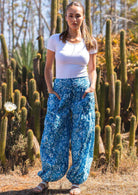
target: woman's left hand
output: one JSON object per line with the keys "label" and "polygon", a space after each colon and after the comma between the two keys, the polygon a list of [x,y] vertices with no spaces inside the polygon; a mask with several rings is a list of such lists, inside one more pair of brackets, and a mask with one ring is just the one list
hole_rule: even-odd
{"label": "woman's left hand", "polygon": [[90,88],[86,89],[82,97],[83,100],[88,92],[89,93],[90,93],[95,91],[96,90],[92,87],[88,87]]}

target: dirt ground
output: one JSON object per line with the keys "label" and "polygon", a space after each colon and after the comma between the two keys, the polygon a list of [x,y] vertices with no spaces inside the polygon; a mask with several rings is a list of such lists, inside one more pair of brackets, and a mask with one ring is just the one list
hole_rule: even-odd
{"label": "dirt ground", "polygon": [[[80,185],[81,191],[82,191],[81,195],[106,195],[110,194],[115,195],[138,195],[138,158],[132,155],[133,156],[127,156],[125,153],[124,156],[122,160],[121,161],[118,172],[111,173],[111,171],[107,170],[106,173],[102,173],[101,169],[95,170],[94,170],[93,166],[92,166],[90,174],[87,180],[87,181]],[[24,175],[22,175],[20,170],[18,168],[14,171],[12,171],[6,175],[4,174],[0,174],[0,195],[34,195],[32,194],[31,189],[37,185],[42,180],[37,176],[37,172],[42,169],[41,168],[41,164],[39,159],[34,166],[29,168],[29,170],[28,174]],[[44,191],[43,193],[40,193],[40,195],[60,195],[69,194],[69,190],[71,186],[71,183],[66,179],[66,175],[62,179],[56,182],[51,182],[50,185],[49,189]]]}

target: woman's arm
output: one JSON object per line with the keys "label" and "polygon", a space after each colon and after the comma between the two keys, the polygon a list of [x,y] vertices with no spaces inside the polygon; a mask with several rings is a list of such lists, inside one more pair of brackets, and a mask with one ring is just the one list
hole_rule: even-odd
{"label": "woman's arm", "polygon": [[95,90],[96,84],[97,75],[96,70],[96,54],[90,54],[90,57],[88,65],[88,74],[90,82],[90,84],[91,84],[89,88],[87,89],[86,90],[82,97],[83,98],[85,98],[86,94],[92,92],[96,91]]}
{"label": "woman's arm", "polygon": [[55,56],[55,52],[52,51],[47,49],[46,62],[45,68],[44,70],[44,74],[45,80],[47,85],[48,93],[52,93],[56,95],[58,99],[61,99],[59,95],[53,90],[52,83],[53,79],[52,70],[52,65],[54,61]]}

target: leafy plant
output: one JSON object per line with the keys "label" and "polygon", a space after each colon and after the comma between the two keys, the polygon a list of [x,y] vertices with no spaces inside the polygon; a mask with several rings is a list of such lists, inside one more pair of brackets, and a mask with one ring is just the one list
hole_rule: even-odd
{"label": "leafy plant", "polygon": [[30,40],[27,44],[27,45],[24,43],[22,43],[21,47],[20,47],[14,51],[13,55],[16,61],[20,71],[21,71],[23,66],[27,66],[26,67],[28,71],[32,71],[33,69],[33,58],[36,56],[37,52],[34,48],[34,46],[32,42]]}

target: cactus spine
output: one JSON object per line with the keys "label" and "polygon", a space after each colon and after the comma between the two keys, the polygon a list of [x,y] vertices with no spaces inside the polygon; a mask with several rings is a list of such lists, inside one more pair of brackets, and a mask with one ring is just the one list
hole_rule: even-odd
{"label": "cactus spine", "polygon": [[5,163],[5,157],[6,159],[5,154],[6,144],[7,134],[8,120],[9,119],[5,116],[6,117],[2,118],[0,132],[0,159],[2,164],[4,165]]}
{"label": "cactus spine", "polygon": [[52,0],[51,5],[51,32],[50,33],[51,35],[55,33],[56,32],[57,18],[57,0]]}
{"label": "cactus spine", "polygon": [[34,129],[35,135],[39,143],[40,143],[40,115],[41,107],[39,99],[38,101],[37,99],[34,103]]}
{"label": "cactus spine", "polygon": [[137,123],[137,127],[138,125],[138,68],[135,68],[135,73],[134,86],[134,113],[136,117]]}
{"label": "cactus spine", "polygon": [[86,23],[89,28],[89,31],[91,35],[92,33],[92,28],[91,15],[91,0],[85,0],[85,13],[86,19]]}
{"label": "cactus spine", "polygon": [[115,83],[115,116],[120,115],[120,111],[121,101],[121,81],[119,80],[118,79]]}
{"label": "cactus spine", "polygon": [[111,154],[111,139],[112,131],[111,126],[107,125],[106,124],[105,129],[106,140],[105,143],[105,152],[107,161],[109,162],[109,161]]}
{"label": "cactus spine", "polygon": [[9,57],[8,50],[5,39],[3,34],[0,34],[0,38],[2,46],[3,53],[4,57],[4,62],[6,69],[8,67],[9,63]]}
{"label": "cactus spine", "polygon": [[129,144],[130,150],[133,146],[134,148],[135,142],[135,137],[136,123],[136,117],[137,116],[133,115],[130,122],[130,133],[129,140]]}
{"label": "cactus spine", "polygon": [[33,137],[34,135],[32,130],[30,128],[27,133],[27,137],[28,151],[28,157],[31,163],[34,161],[35,157],[34,153],[33,152]]}
{"label": "cactus spine", "polygon": [[65,30],[67,26],[66,23],[65,16],[66,12],[66,8],[68,4],[68,0],[63,0],[63,30]]}
{"label": "cactus spine", "polygon": [[24,107],[22,107],[21,110],[21,132],[25,137],[26,135],[26,128],[27,114],[27,109]]}
{"label": "cactus spine", "polygon": [[94,159],[97,159],[99,155],[99,143],[100,133],[101,129],[99,125],[96,125],[95,128],[95,138],[94,151]]}
{"label": "cactus spine", "polygon": [[13,101],[13,71],[12,70],[8,68],[7,71],[7,75],[6,79],[7,85],[7,100],[9,101]]}
{"label": "cactus spine", "polygon": [[111,111],[112,116],[114,116],[115,104],[115,89],[114,76],[113,59],[112,49],[111,32],[111,21],[109,18],[106,22],[106,34],[105,51],[106,64],[107,72],[107,79],[109,83],[109,100]]}

